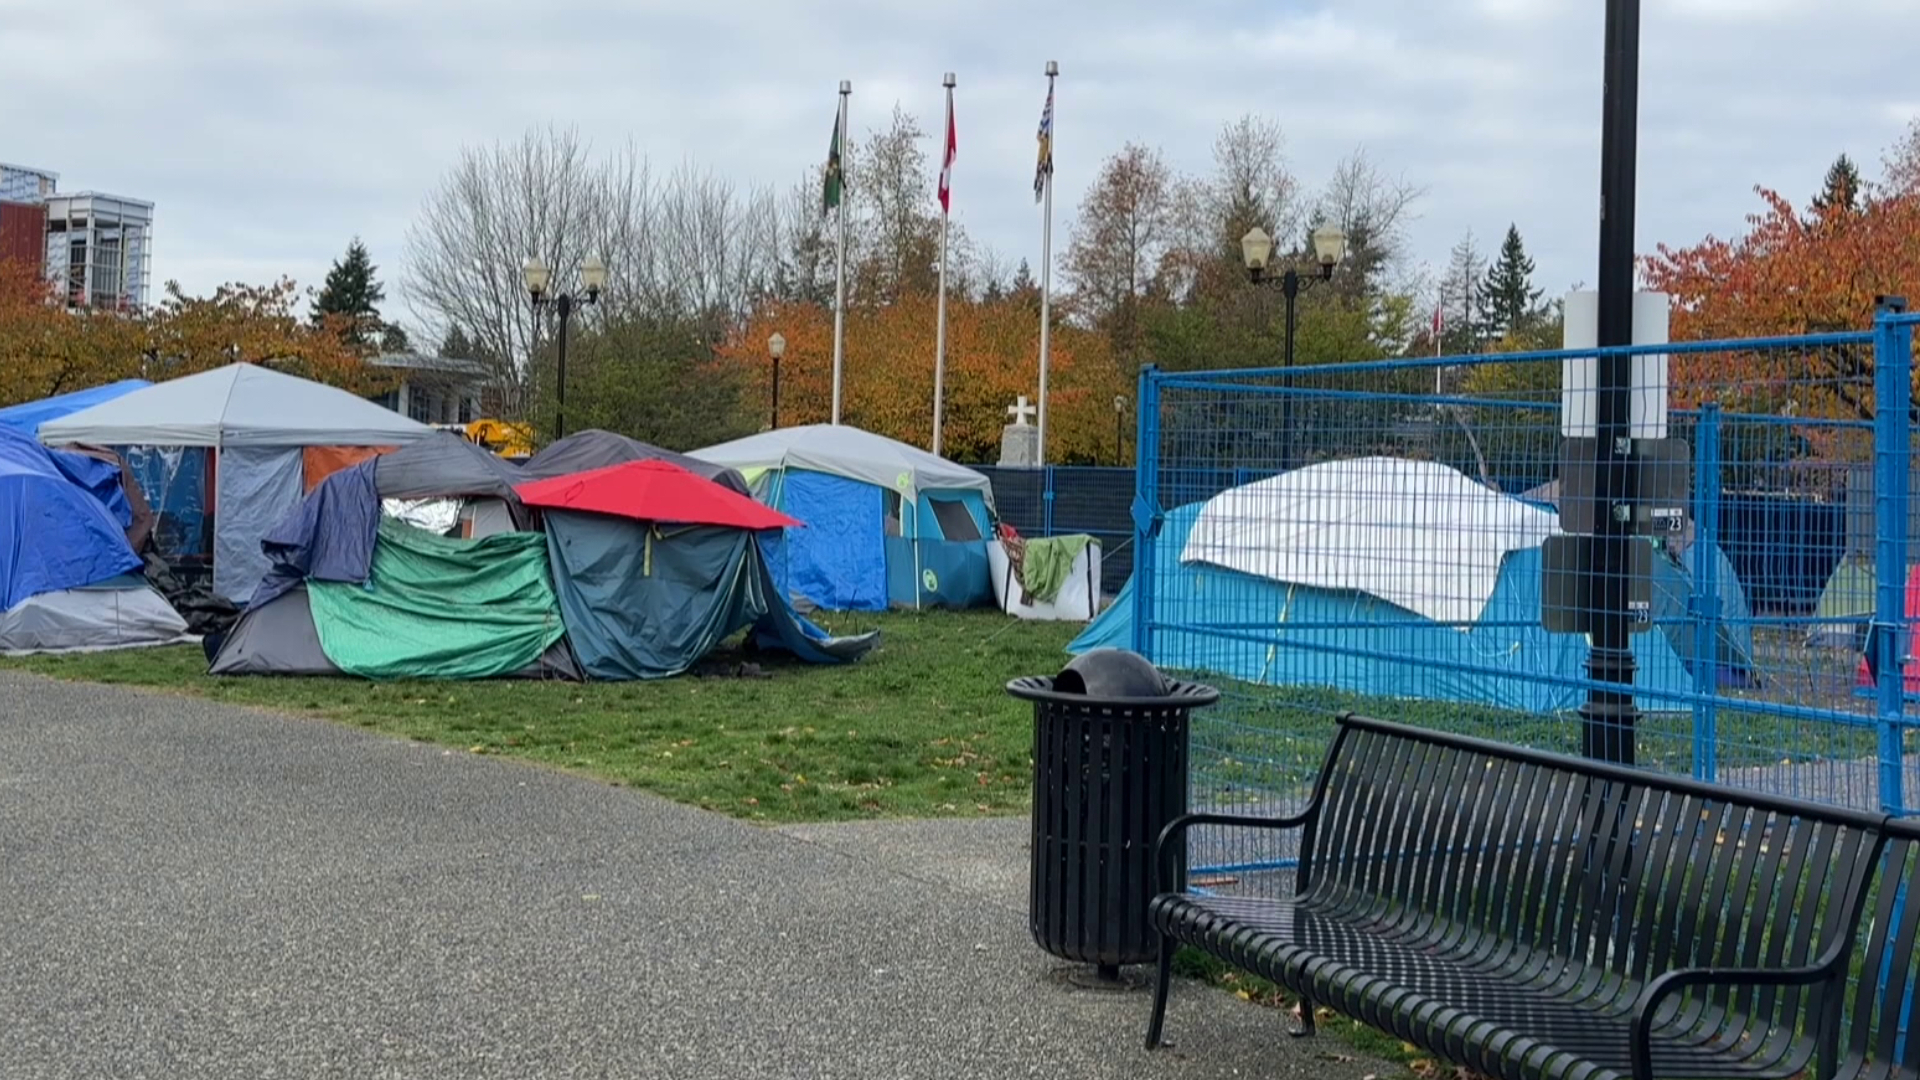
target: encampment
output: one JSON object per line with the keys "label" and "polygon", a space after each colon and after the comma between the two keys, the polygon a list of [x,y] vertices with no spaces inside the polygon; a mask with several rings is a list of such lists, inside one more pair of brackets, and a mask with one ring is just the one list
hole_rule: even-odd
{"label": "encampment", "polygon": [[[1573,683],[1585,678],[1586,641],[1577,635],[1547,633],[1541,626],[1541,543],[1558,528],[1553,513],[1492,490],[1443,465],[1385,457],[1319,463],[1168,512],[1154,545],[1155,659],[1162,666],[1208,672],[1263,685],[1325,687],[1368,696],[1472,702],[1520,712],[1551,713],[1577,707],[1585,693]],[[1640,687],[1666,694],[1694,690],[1692,627],[1683,623],[1691,570],[1658,555],[1653,586],[1657,631],[1633,635]],[[1723,619],[1713,677],[1740,682],[1753,677],[1748,612],[1725,556],[1716,551]],[[1106,646],[1131,647],[1137,571],[1114,604],[1069,646],[1075,652]],[[1671,700],[1643,696],[1642,709],[1672,710]]]}
{"label": "encampment", "polygon": [[345,391],[243,362],[150,386],[40,425],[38,438],[47,445],[84,444],[114,448],[132,468],[157,516],[155,540],[163,556],[177,567],[211,568],[213,592],[237,603],[246,601],[270,566],[260,549],[261,537],[326,476],[377,453],[424,438],[432,429]]}
{"label": "encampment", "polygon": [[791,530],[767,545],[774,574],[786,594],[828,610],[883,610],[889,607],[969,607],[992,600],[986,544],[992,509],[991,483],[984,475],[909,445],[845,425],[814,425],[781,429],[692,452],[693,457],[739,471],[758,499],[807,523],[805,529]]}
{"label": "encampment", "polygon": [[[140,575],[141,563],[126,538],[131,514],[117,515],[97,493],[118,488],[119,468],[90,457],[47,450],[17,428],[0,424],[0,535],[8,539],[0,545],[0,652],[89,651],[187,640],[187,624]],[[113,503],[123,512],[128,507],[124,499]]]}
{"label": "encampment", "polygon": [[745,487],[736,475],[733,488],[681,472],[696,487],[634,493],[628,466],[568,472],[554,462],[603,459],[648,462],[653,448],[602,432],[585,432],[552,445],[561,454],[522,469],[446,432],[331,476],[266,538],[274,568],[212,662],[213,674],[353,674],[368,677],[476,678],[509,676],[613,679],[662,677],[684,671],[730,634],[750,626],[762,647],[784,649],[814,663],[854,659],[872,646],[873,636],[838,640],[797,617],[774,592],[750,529],[712,523],[698,512],[705,498],[732,497],[758,513],[771,513],[739,493]]}

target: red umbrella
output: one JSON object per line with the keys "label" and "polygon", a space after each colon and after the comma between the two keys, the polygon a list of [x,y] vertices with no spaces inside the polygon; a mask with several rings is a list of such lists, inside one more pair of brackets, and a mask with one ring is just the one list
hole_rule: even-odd
{"label": "red umbrella", "polygon": [[668,462],[656,459],[630,462],[515,486],[516,492],[526,505],[603,513],[643,520],[698,525],[716,525],[758,530],[802,525],[799,521]]}

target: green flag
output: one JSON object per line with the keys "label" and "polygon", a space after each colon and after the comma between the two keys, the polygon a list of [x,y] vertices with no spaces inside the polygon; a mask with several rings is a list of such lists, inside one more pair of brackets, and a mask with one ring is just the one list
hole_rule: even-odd
{"label": "green flag", "polygon": [[823,200],[823,214],[840,205],[844,187],[842,134],[839,116],[837,112],[824,173]]}

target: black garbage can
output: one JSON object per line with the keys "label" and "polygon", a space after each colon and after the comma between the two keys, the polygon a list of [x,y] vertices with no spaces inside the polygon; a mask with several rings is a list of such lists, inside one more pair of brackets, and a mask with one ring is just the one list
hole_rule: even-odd
{"label": "black garbage can", "polygon": [[1008,693],[1033,703],[1035,720],[1030,909],[1030,930],[1040,948],[1063,959],[1095,965],[1099,979],[1117,983],[1120,965],[1151,962],[1157,955],[1157,940],[1147,920],[1147,907],[1157,888],[1151,846],[1166,824],[1187,810],[1189,717],[1192,709],[1215,703],[1220,695],[1213,687],[1168,679],[1138,653],[1103,648],[1080,655],[1055,677],[1027,677],[1009,682]]}

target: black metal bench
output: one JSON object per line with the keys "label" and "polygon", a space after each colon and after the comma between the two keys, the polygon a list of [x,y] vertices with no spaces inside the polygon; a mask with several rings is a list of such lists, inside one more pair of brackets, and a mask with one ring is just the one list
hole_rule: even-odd
{"label": "black metal bench", "polygon": [[[1305,1034],[1317,1003],[1392,1033],[1446,1060],[1507,1080],[1793,1077],[1811,1064],[1823,1078],[1837,1075],[1849,964],[1855,941],[1888,824],[1883,816],[1810,804],[1358,717],[1344,715],[1305,811],[1279,819],[1195,813],[1168,825],[1155,851],[1162,882],[1149,914],[1161,937],[1159,977],[1146,1045],[1160,1044],[1174,950],[1185,943],[1300,994]],[[1191,894],[1182,890],[1185,832],[1200,825],[1300,831],[1300,856],[1291,897],[1280,899]],[[1910,928],[1920,897],[1903,911]]]}

